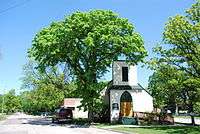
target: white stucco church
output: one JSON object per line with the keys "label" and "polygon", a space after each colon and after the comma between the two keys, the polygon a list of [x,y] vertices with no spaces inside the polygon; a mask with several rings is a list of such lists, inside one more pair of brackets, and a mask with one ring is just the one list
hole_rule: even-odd
{"label": "white stucco church", "polygon": [[137,70],[136,66],[130,65],[129,65],[124,61],[114,61],[112,67],[112,80],[107,87],[104,93],[105,93],[105,98],[106,102],[109,106],[110,112],[110,120],[111,122],[115,122],[119,120],[121,116],[122,117],[127,116],[133,117],[134,116],[134,112],[152,112],[153,110],[153,99],[151,95],[139,84],[138,85],[137,76]]}

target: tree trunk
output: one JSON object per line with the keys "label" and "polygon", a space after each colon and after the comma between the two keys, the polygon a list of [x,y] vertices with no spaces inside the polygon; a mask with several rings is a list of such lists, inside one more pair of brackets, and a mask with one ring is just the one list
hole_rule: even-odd
{"label": "tree trunk", "polygon": [[194,127],[195,123],[194,114],[193,104],[191,102],[189,105],[189,111],[191,118],[191,123]]}
{"label": "tree trunk", "polygon": [[84,86],[84,93],[81,95],[83,95],[83,99],[84,97],[87,101],[88,115],[89,121],[90,123],[94,122],[94,118],[95,104],[95,100],[94,102],[95,97],[96,97],[94,92],[96,91],[90,88],[97,88],[93,85],[97,84],[97,77],[96,70],[93,69],[95,68],[87,68],[85,76],[85,80],[83,84]]}
{"label": "tree trunk", "polygon": [[88,113],[89,123],[92,123],[94,121],[94,117],[92,109],[91,111],[90,109]]}
{"label": "tree trunk", "polygon": [[90,123],[94,122],[94,114],[93,107],[94,109],[93,104],[93,100],[90,105],[91,105],[88,112],[89,121]]}
{"label": "tree trunk", "polygon": [[191,122],[193,126],[195,126],[195,122],[194,115],[191,115]]}
{"label": "tree trunk", "polygon": [[179,115],[178,105],[176,103],[176,106],[175,115]]}

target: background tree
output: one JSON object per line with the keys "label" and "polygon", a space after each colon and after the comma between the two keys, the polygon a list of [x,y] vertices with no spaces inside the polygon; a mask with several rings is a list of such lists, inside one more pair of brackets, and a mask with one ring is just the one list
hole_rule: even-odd
{"label": "background tree", "polygon": [[62,101],[63,102],[65,97],[78,97],[75,90],[76,90],[76,86],[75,82],[71,81],[70,74],[68,76],[66,73],[66,65],[62,66],[63,65],[59,65],[47,68],[43,71],[37,68],[37,64],[35,61],[31,60],[23,67],[24,77],[22,77],[22,84],[23,82],[22,89],[27,90],[23,92],[22,92],[20,97],[24,100],[22,103],[23,110],[26,112],[36,114],[40,112],[51,112],[62,105]]}
{"label": "background tree", "polygon": [[15,90],[13,90],[15,89],[11,90],[7,93],[3,95],[4,99],[3,105],[4,107],[4,112],[7,113],[13,113],[19,111],[21,111],[22,107],[21,106],[21,101],[20,97],[15,94]]}
{"label": "background tree", "polygon": [[[163,46],[158,46],[154,49],[155,51],[158,55],[158,57],[151,60],[150,63],[151,67],[157,71],[161,67],[166,65],[170,65],[172,68],[176,68],[178,70],[183,71],[183,74],[185,74],[186,78],[183,82],[177,84],[183,85],[183,90],[182,90],[184,98],[186,98],[184,100],[188,105],[188,110],[190,113],[194,113],[194,105],[199,102],[200,102],[200,98],[199,94],[200,90],[199,84],[200,72],[200,11],[200,1],[198,1],[194,4],[193,4],[191,8],[186,11],[186,16],[178,15],[174,16],[176,17],[171,17],[167,23],[166,24],[165,29],[163,35]],[[192,115],[192,122],[194,125],[194,118]],[[169,79],[173,79],[173,77],[169,77]],[[177,71],[176,74],[178,73]]]}
{"label": "background tree", "polygon": [[29,56],[35,59],[39,64],[39,68],[44,69],[45,67],[54,66],[60,63],[66,62],[68,64],[71,71],[76,78],[78,85],[79,93],[83,99],[83,103],[85,110],[89,110],[92,114],[95,108],[94,105],[94,100],[99,98],[99,90],[94,87],[99,87],[98,83],[98,79],[107,71],[113,61],[117,59],[119,56],[123,55],[127,60],[133,64],[137,64],[138,62],[143,61],[143,59],[147,54],[144,45],[142,37],[135,31],[133,25],[129,23],[127,19],[121,18],[116,14],[111,11],[95,10],[88,12],[77,12],[67,17],[61,21],[52,23],[49,27],[44,28],[38,33],[36,35],[33,41],[31,50],[29,48]]}
{"label": "background tree", "polygon": [[45,85],[47,84],[40,84],[37,89],[28,92],[24,92],[21,96],[21,97],[24,101],[22,103],[23,108],[25,112],[36,114],[40,113],[41,112],[51,112],[55,110],[55,109],[60,107],[63,103],[64,99],[64,95],[63,91],[59,90],[60,89],[55,88],[55,86],[51,84]]}
{"label": "background tree", "polygon": [[21,88],[24,89],[31,89],[29,90],[36,88],[38,84],[39,84],[42,82],[48,84],[53,84],[58,88],[61,90],[65,90],[65,85],[69,84],[72,79],[73,79],[72,76],[68,70],[68,68],[67,64],[59,64],[55,66],[47,67],[42,71],[38,68],[37,69],[38,64],[36,61],[29,59],[28,63],[23,66],[23,72],[24,76],[21,78],[22,82],[23,83]]}
{"label": "background tree", "polygon": [[183,75],[186,75],[181,71],[176,69],[176,68],[170,66],[164,65],[166,66],[160,66],[153,74],[149,79],[149,83],[148,87],[152,96],[153,96],[154,100],[154,106],[160,108],[167,107],[173,112],[171,113],[175,113],[176,108],[177,104],[183,104],[181,103],[181,99],[182,87],[183,87],[182,82],[187,78]]}

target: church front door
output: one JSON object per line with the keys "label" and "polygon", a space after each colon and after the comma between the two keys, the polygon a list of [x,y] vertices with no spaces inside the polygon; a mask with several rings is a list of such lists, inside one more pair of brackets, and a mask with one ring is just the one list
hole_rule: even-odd
{"label": "church front door", "polygon": [[125,91],[121,96],[120,101],[120,114],[122,117],[127,116],[133,116],[133,110],[132,97],[129,92]]}

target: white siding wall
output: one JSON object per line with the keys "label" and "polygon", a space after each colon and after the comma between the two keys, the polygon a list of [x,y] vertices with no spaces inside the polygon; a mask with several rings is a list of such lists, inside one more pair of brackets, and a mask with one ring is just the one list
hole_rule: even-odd
{"label": "white siding wall", "polygon": [[136,112],[152,112],[153,110],[153,100],[152,96],[151,96],[144,90],[141,91],[143,92],[134,92],[132,93],[133,101],[133,110]]}

